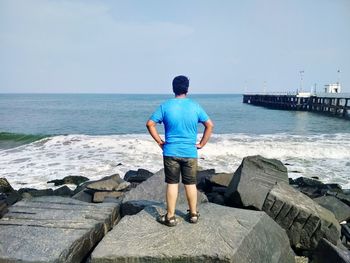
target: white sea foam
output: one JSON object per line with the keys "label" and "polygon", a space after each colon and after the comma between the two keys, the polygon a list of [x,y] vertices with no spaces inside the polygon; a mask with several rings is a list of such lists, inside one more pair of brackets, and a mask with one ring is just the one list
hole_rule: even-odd
{"label": "white sea foam", "polygon": [[[47,185],[47,181],[70,175],[78,175],[85,176],[91,179],[97,179],[118,172],[122,177],[130,169],[144,168],[154,172],[162,168],[161,149],[154,143],[149,135],[120,135],[102,136],[68,135],[48,138],[12,149],[0,151],[0,177],[6,177],[15,188],[28,187],[43,188],[52,187],[52,185]],[[350,188],[350,134],[318,135],[300,136],[284,134],[262,135],[228,134],[214,136],[205,148],[199,151],[199,165],[204,168],[214,168],[219,172],[232,172],[236,170],[244,156],[259,154],[269,158],[276,158],[287,164],[290,177],[309,176],[318,176],[322,181],[339,183],[345,188]]]}

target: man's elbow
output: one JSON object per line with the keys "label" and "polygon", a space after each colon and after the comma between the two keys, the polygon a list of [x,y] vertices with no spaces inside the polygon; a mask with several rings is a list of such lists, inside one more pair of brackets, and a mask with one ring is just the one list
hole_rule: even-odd
{"label": "man's elbow", "polygon": [[208,128],[213,129],[214,127],[214,123],[210,120],[209,120],[204,123],[204,124],[206,128]]}
{"label": "man's elbow", "polygon": [[151,121],[153,120],[148,120],[146,124],[146,126],[148,129],[155,126],[155,122]]}

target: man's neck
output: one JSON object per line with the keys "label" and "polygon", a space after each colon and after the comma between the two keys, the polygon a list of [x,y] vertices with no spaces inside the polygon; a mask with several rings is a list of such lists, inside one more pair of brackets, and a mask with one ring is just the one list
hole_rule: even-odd
{"label": "man's neck", "polygon": [[179,95],[176,95],[175,98],[180,98],[178,99],[185,98],[186,98],[187,94],[183,94]]}

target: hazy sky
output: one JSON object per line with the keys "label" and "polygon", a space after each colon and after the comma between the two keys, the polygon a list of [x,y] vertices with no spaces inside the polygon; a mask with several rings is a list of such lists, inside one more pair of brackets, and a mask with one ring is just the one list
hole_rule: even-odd
{"label": "hazy sky", "polygon": [[340,80],[344,91],[350,92],[350,0],[231,0],[191,1],[139,0],[111,1],[17,0],[0,0],[0,92],[84,92],[139,93],[171,93],[171,81],[175,75],[184,74],[190,77],[192,93],[241,93],[245,91],[263,91],[265,82],[267,91],[295,91],[300,85],[300,70],[304,71],[304,89],[308,91],[315,82],[319,91],[325,84],[337,82],[340,68]]}

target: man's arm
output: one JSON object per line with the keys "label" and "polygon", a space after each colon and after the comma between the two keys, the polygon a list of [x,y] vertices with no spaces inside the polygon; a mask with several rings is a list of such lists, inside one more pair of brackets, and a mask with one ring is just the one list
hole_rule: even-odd
{"label": "man's arm", "polygon": [[156,127],[156,123],[154,121],[150,120],[148,120],[146,124],[146,126],[149,132],[152,137],[157,143],[160,147],[161,148],[163,149],[164,142],[159,135],[157,130]]}
{"label": "man's arm", "polygon": [[200,149],[204,147],[208,141],[212,133],[214,126],[213,122],[210,119],[206,121],[203,124],[205,127],[202,138],[200,142],[201,143],[196,144],[197,149]]}

